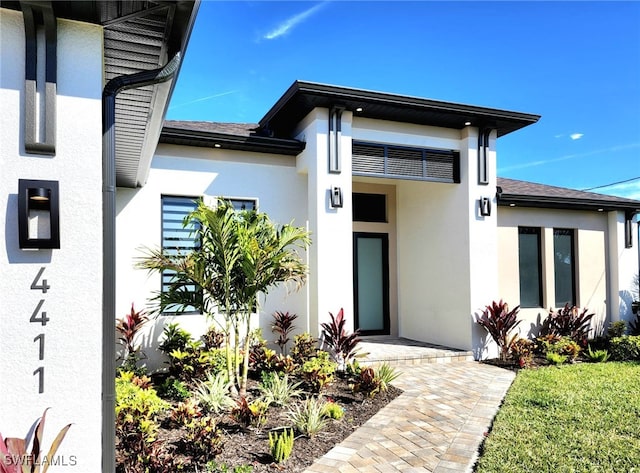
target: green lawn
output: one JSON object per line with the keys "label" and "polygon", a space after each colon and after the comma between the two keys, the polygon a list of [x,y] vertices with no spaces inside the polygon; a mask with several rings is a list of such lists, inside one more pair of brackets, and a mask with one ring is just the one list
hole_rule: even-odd
{"label": "green lawn", "polygon": [[477,469],[478,473],[532,472],[537,473],[601,472],[640,473],[640,363],[624,363],[578,364],[521,371],[512,385],[496,418],[491,432],[486,441]]}

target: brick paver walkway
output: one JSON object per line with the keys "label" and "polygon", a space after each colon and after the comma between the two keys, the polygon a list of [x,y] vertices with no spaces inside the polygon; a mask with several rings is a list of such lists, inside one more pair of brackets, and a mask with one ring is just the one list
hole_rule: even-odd
{"label": "brick paver walkway", "polygon": [[350,436],[307,469],[305,473],[339,472],[343,473],[430,472],[436,473],[471,472],[477,457],[479,448],[515,375],[510,371],[471,361],[462,361],[454,363],[440,363],[402,366],[396,368],[403,373],[393,384],[404,390],[403,394],[390,403]]}

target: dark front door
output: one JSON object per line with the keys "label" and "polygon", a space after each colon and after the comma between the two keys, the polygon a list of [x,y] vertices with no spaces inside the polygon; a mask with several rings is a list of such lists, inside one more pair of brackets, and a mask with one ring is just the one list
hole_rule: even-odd
{"label": "dark front door", "polygon": [[360,329],[362,335],[385,335],[389,333],[389,264],[388,233],[373,233],[355,232],[354,237],[354,299],[356,328]]}

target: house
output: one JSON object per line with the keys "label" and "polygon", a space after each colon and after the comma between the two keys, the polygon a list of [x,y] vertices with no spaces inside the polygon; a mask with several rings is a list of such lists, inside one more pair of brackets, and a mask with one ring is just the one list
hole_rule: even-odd
{"label": "house", "polygon": [[114,260],[115,187],[142,183],[156,146],[172,88],[198,9],[197,1],[88,1],[82,2],[0,1],[0,208],[2,212],[0,264],[0,305],[4,314],[0,319],[0,380],[0,431],[3,437],[24,437],[35,420],[49,407],[43,447],[46,453],[57,432],[67,423],[73,423],[56,456],[47,461],[61,468],[83,472],[114,471],[114,321],[115,317]]}
{"label": "house", "polygon": [[[595,311],[594,325],[631,317],[628,290],[638,266],[637,237],[631,224],[640,207],[637,201],[496,177],[497,143],[500,137],[536,123],[536,115],[335,86],[296,81],[256,125],[200,122],[165,122],[145,186],[117,189],[117,306],[124,315],[132,301],[142,308],[151,294],[164,287],[160,276],[133,269],[133,261],[142,256],[141,247],[193,246],[179,223],[200,196],[213,204],[218,196],[232,201],[237,207],[256,208],[269,214],[275,221],[307,227],[314,240],[306,256],[310,269],[307,285],[300,292],[274,291],[262,302],[255,322],[270,339],[271,314],[277,310],[298,313],[297,330],[319,335],[319,324],[343,307],[352,329],[360,329],[365,336],[403,337],[468,350],[480,358],[494,353],[483,330],[474,323],[474,316],[490,302],[502,298],[522,308],[522,336],[535,334],[548,309],[571,303]],[[211,323],[198,313],[166,314],[159,317],[146,335],[150,367],[163,366],[154,349],[165,323],[176,322],[197,336]]]}

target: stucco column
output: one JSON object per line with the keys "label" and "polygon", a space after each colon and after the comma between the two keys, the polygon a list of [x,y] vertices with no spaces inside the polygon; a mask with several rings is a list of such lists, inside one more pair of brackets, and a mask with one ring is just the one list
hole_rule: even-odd
{"label": "stucco column", "polygon": [[607,243],[609,264],[608,269],[607,314],[612,322],[623,320],[629,321],[634,319],[631,309],[632,295],[630,291],[634,274],[638,274],[638,247],[637,235],[632,236],[633,244],[632,248],[625,248],[625,217],[624,212],[617,212],[613,211],[608,213],[608,239]]}
{"label": "stucco column", "polygon": [[[472,315],[480,311],[493,300],[499,300],[501,296],[498,292],[497,219],[496,185],[496,130],[492,131],[489,137],[489,147],[486,152],[487,184],[479,184],[478,130],[476,127],[468,126],[461,131],[460,155],[461,167],[461,182],[467,201],[466,213],[460,216],[468,221],[469,243],[467,248],[461,248],[460,251],[468,251],[469,279],[464,283],[469,284],[468,316],[466,325],[470,327],[470,342],[478,357],[485,334],[483,330],[473,321]],[[483,198],[489,198],[491,205],[490,215],[481,215],[479,201]]]}
{"label": "stucco column", "polygon": [[[353,287],[352,212],[351,198],[352,190],[351,165],[351,129],[352,113],[347,111],[342,114],[341,165],[341,173],[329,172],[329,114],[327,109],[314,109],[301,123],[296,134],[297,138],[306,141],[306,149],[297,159],[298,172],[306,172],[308,179],[308,227],[311,232],[312,244],[309,251],[309,259],[310,271],[308,285],[309,296],[308,319],[308,330],[315,335],[319,335],[320,331],[319,324],[329,320],[329,311],[335,314],[343,307],[349,324],[349,329],[353,330]],[[340,187],[343,199],[343,208],[333,208],[330,203],[330,190],[334,187]]]}

